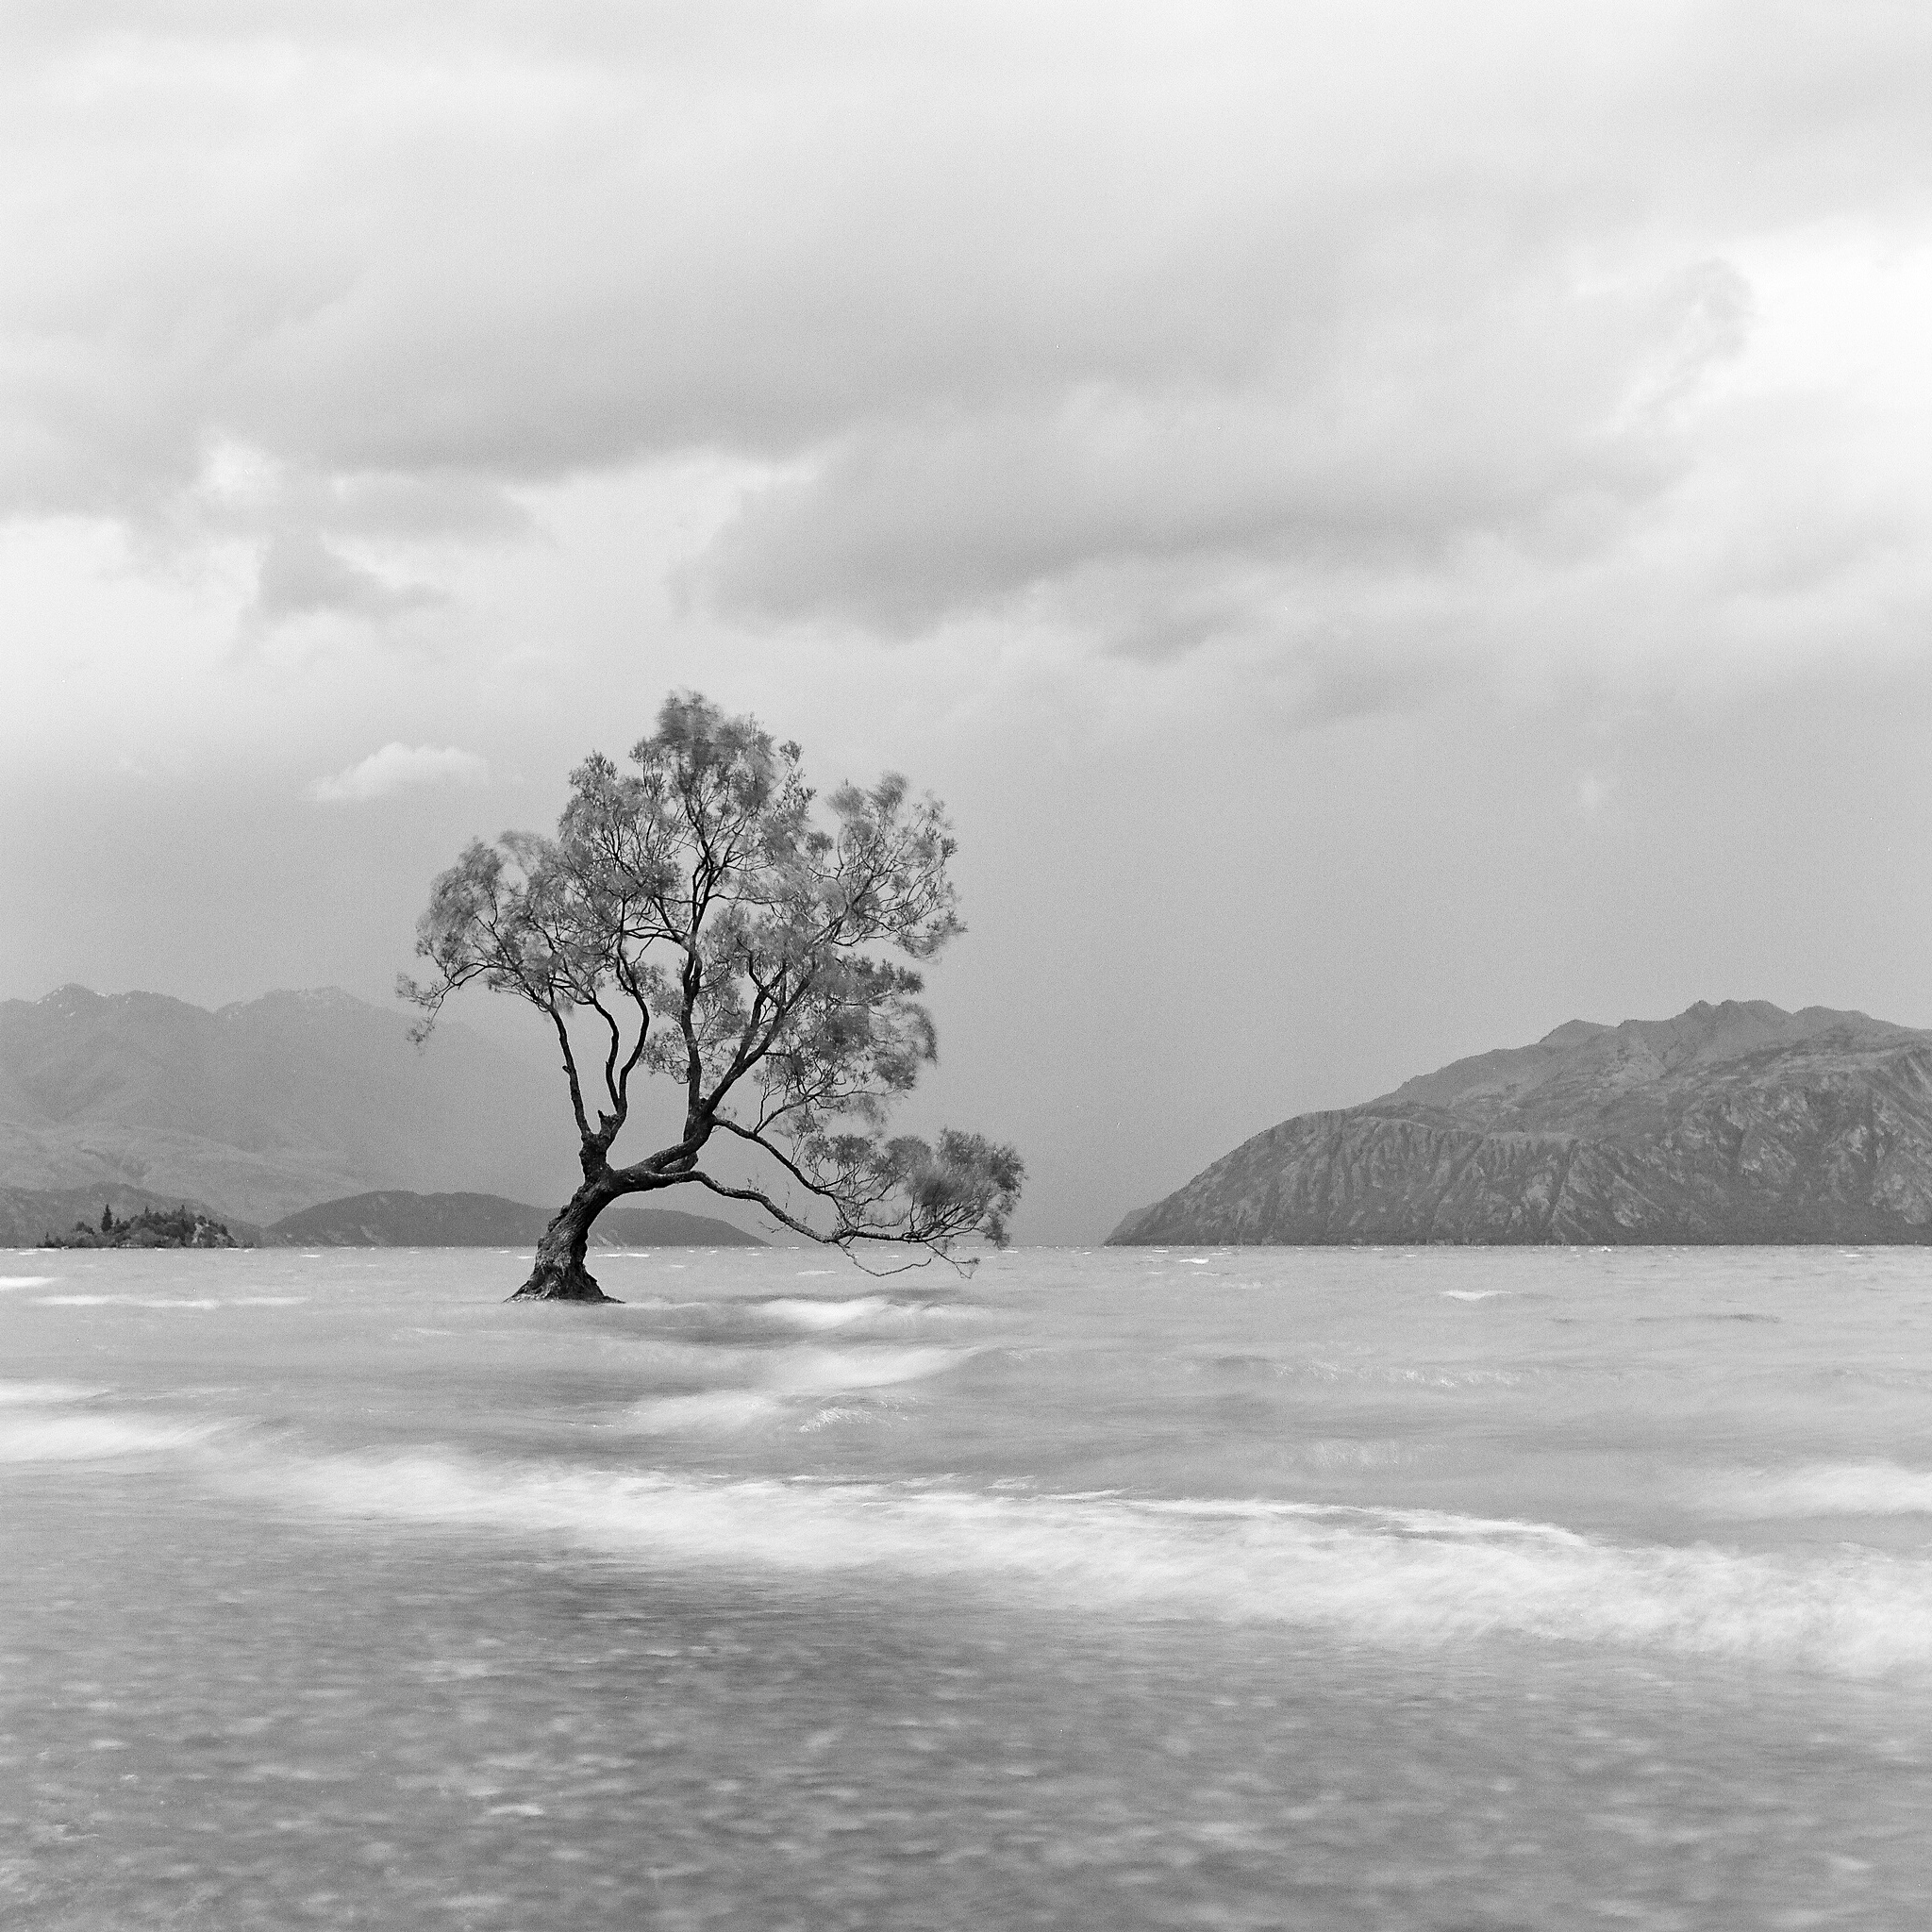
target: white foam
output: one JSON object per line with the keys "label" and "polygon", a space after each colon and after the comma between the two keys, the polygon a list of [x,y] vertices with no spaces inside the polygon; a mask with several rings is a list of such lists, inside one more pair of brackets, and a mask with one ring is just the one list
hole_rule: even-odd
{"label": "white foam", "polygon": [[765,1379],[767,1387],[788,1394],[823,1395],[861,1389],[882,1388],[930,1378],[954,1367],[975,1351],[937,1346],[835,1348],[807,1347],[789,1350],[776,1357]]}
{"label": "white foam", "polygon": [[897,1332],[974,1316],[978,1310],[958,1303],[898,1299],[880,1294],[835,1299],[802,1296],[780,1296],[762,1299],[677,1299],[638,1296],[625,1305],[629,1309],[668,1313],[698,1312],[726,1325],[749,1324],[812,1335],[868,1325]]}
{"label": "white foam", "polygon": [[172,1452],[197,1445],[215,1433],[222,1424],[208,1423],[166,1422],[109,1414],[9,1417],[0,1422],[0,1462],[76,1461]]}
{"label": "white foam", "polygon": [[0,1275],[0,1291],[51,1285],[58,1277],[42,1275]]}
{"label": "white foam", "polygon": [[1342,1362],[1317,1359],[1302,1364],[1282,1363],[1274,1371],[1279,1375],[1298,1375],[1324,1383],[1367,1382],[1442,1390],[1519,1386],[1525,1378],[1523,1374],[1509,1370],[1367,1361]]}
{"label": "white foam", "polygon": [[846,1424],[872,1424],[881,1419],[881,1411],[874,1407],[832,1405],[819,1410],[798,1425],[801,1432],[812,1432]]}
{"label": "white foam", "polygon": [[1414,1461],[1416,1452],[1410,1443],[1393,1439],[1315,1439],[1305,1442],[1292,1452],[1297,1459],[1324,1469],[1388,1469]]}
{"label": "white foam", "polygon": [[1444,1297],[1469,1302],[1474,1302],[1501,1295],[1507,1291],[1493,1289],[1486,1290],[1458,1290],[1451,1289],[1438,1291]]}
{"label": "white foam", "polygon": [[111,1306],[149,1308],[177,1308],[199,1310],[232,1307],[300,1305],[309,1297],[269,1295],[216,1297],[76,1293],[34,1298],[34,1305],[43,1307],[80,1307]]}
{"label": "white foam", "polygon": [[1783,1473],[1741,1473],[1716,1486],[1704,1497],[1707,1505],[1740,1517],[1932,1514],[1932,1472],[1909,1469],[1891,1462],[1812,1464]]}
{"label": "white foam", "polygon": [[[739,1386],[646,1398],[626,1410],[623,1426],[641,1434],[734,1433],[786,1420],[795,1405],[860,1391],[887,1390],[943,1373],[974,1351],[936,1347],[799,1347],[751,1357],[752,1375]],[[711,1359],[731,1359],[724,1351],[705,1351]]]}
{"label": "white foam", "polygon": [[86,1400],[107,1392],[101,1388],[54,1382],[0,1382],[0,1406],[52,1406]]}
{"label": "white foam", "polygon": [[774,1397],[754,1390],[720,1390],[652,1399],[638,1403],[627,1413],[625,1425],[638,1433],[647,1435],[695,1433],[741,1433],[771,1421],[782,1412],[782,1405]]}
{"label": "white foam", "polygon": [[746,1311],[766,1320],[808,1331],[834,1329],[886,1313],[892,1305],[883,1296],[868,1296],[847,1300],[832,1301],[803,1298],[778,1298],[741,1305]]}
{"label": "white foam", "polygon": [[118,1306],[141,1307],[175,1307],[199,1310],[214,1309],[225,1305],[218,1298],[194,1298],[83,1293],[35,1298],[35,1305],[42,1307],[72,1307]]}
{"label": "white foam", "polygon": [[272,1476],[277,1491],[333,1513],[544,1537],[649,1566],[724,1565],[780,1573],[879,1573],[976,1583],[1082,1611],[1200,1616],[1305,1626],[1404,1647],[1438,1645],[1488,1633],[1701,1654],[1857,1673],[1932,1667],[1932,1565],[1842,1551],[1824,1558],[1780,1560],[1717,1549],[1612,1545],[1550,1524],[1295,1505],[1024,1495],[893,1486],[712,1480],[613,1471],[488,1465],[441,1455],[391,1458],[346,1457],[283,1466]]}

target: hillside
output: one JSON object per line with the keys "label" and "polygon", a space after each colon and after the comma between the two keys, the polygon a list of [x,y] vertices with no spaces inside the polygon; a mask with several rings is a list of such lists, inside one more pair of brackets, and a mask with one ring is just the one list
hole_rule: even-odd
{"label": "hillside", "polygon": [[213,1221],[224,1221],[238,1245],[254,1246],[262,1239],[259,1228],[225,1217],[203,1201],[115,1184],[46,1191],[0,1187],[0,1249],[40,1246],[47,1234],[66,1234],[77,1221],[96,1226],[104,1208],[110,1208],[117,1218],[131,1219],[150,1209],[162,1211],[180,1207]]}
{"label": "hillside", "polygon": [[408,1042],[406,1017],[335,990],[274,993],[210,1011],[168,997],[138,992],[105,997],[71,985],[39,1001],[0,1001],[0,1189],[87,1192],[94,1215],[119,1187],[158,1204],[200,1203],[228,1222],[268,1223],[300,1208],[374,1189],[477,1190],[527,1198],[562,1198],[575,1180],[575,1140],[559,1078],[456,1023],[445,1023],[422,1050]]}
{"label": "hillside", "polygon": [[1109,1239],[1116,1243],[1576,1242],[1932,1242],[1932,1034],[1819,1007],[1790,1013],[1764,1002],[1699,1003],[1671,1020],[1607,1024],[1574,1020],[1534,1044],[1461,1060],[1351,1109],[1298,1116],[1245,1141],[1165,1199],[1128,1217]]}
{"label": "hillside", "polygon": [[[377,1191],[322,1204],[282,1219],[263,1231],[263,1241],[279,1245],[324,1246],[532,1246],[557,1210],[491,1195],[470,1192],[422,1193],[401,1191]],[[765,1245],[758,1237],[719,1220],[677,1209],[612,1207],[593,1227],[593,1244],[623,1247]]]}

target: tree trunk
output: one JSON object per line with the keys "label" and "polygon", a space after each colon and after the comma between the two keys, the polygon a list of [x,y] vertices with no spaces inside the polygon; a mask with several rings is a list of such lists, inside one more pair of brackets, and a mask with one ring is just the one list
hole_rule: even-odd
{"label": "tree trunk", "polygon": [[583,1303],[611,1303],[618,1299],[606,1294],[584,1263],[591,1228],[597,1215],[617,1195],[600,1181],[587,1181],[550,1224],[537,1244],[533,1273],[510,1299],[567,1300]]}

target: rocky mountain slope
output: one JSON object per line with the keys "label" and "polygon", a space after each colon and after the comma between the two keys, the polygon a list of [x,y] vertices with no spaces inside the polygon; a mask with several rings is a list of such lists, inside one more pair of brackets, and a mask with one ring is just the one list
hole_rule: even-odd
{"label": "rocky mountain slope", "polygon": [[1932,1242],[1932,1034],[1820,1007],[1790,1014],[1765,1002],[1699,1003],[1671,1020],[1607,1025],[1574,1020],[1534,1044],[1461,1060],[1352,1109],[1298,1116],[1247,1141],[1164,1200],[1129,1216],[1109,1239],[1116,1243],[1571,1242],[1574,1243]]}
{"label": "rocky mountain slope", "polygon": [[[263,1231],[263,1241],[277,1245],[326,1246],[532,1246],[557,1210],[491,1195],[468,1192],[423,1193],[402,1191],[376,1191],[310,1208],[285,1218]],[[612,1207],[594,1224],[591,1241],[598,1245],[632,1247],[671,1246],[765,1245],[758,1237],[714,1218],[678,1209]]]}
{"label": "rocky mountain slope", "polygon": [[125,1191],[154,1204],[199,1203],[230,1222],[268,1223],[302,1208],[373,1189],[474,1189],[541,1200],[564,1198],[577,1177],[567,1099],[557,1073],[510,1054],[461,1024],[445,1024],[421,1051],[407,1040],[407,1018],[336,991],[272,993],[211,1012],[164,996],[137,992],[108,997],[71,986],[36,1002],[0,1001],[0,1190],[86,1192],[96,1217],[105,1199],[122,1212]]}

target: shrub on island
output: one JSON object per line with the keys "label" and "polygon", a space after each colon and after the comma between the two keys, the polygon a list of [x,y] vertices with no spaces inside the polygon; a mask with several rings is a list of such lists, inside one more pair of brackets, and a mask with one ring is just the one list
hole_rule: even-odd
{"label": "shrub on island", "polygon": [[230,1248],[239,1245],[225,1224],[184,1204],[171,1209],[147,1208],[131,1217],[115,1218],[110,1205],[104,1208],[98,1227],[77,1221],[70,1233],[45,1235],[42,1245],[58,1248]]}

